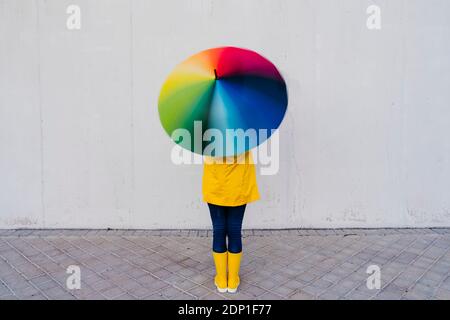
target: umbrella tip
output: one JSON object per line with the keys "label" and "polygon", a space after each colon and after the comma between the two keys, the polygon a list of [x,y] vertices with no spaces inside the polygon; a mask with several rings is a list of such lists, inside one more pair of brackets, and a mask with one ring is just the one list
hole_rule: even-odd
{"label": "umbrella tip", "polygon": [[214,70],[215,80],[219,79],[218,78],[217,72],[215,68]]}

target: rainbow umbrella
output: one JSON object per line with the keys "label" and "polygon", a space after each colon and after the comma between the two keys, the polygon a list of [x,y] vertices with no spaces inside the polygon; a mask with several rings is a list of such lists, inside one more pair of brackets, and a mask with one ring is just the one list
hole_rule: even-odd
{"label": "rainbow umbrella", "polygon": [[[275,66],[269,61],[257,53],[249,50],[233,47],[220,47],[206,50],[192,56],[177,66],[165,81],[160,94],[158,104],[160,120],[165,130],[174,141],[184,148],[199,154],[206,154],[213,156],[228,156],[240,154],[257,146],[270,137],[274,129],[278,128],[283,119],[288,103],[286,84]],[[239,143],[238,138],[244,138],[245,143]],[[215,148],[207,148],[210,144],[215,144]]]}

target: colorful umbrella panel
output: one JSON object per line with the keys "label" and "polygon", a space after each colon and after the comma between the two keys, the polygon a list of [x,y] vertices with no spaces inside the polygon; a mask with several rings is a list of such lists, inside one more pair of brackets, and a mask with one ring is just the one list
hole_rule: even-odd
{"label": "colorful umbrella panel", "polygon": [[[273,130],[278,128],[283,119],[288,103],[286,84],[275,66],[269,61],[255,52],[249,50],[232,47],[223,47],[206,50],[195,55],[178,65],[165,82],[160,94],[158,107],[161,122],[165,130],[180,146],[196,153],[214,156],[228,156],[240,154],[257,146],[269,138]],[[198,144],[194,141],[200,136],[201,140]]]}

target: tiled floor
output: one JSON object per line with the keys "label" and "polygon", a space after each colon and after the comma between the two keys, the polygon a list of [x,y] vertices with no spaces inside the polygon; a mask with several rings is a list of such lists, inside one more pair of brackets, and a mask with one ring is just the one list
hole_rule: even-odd
{"label": "tiled floor", "polygon": [[[203,230],[148,231],[96,230],[0,230],[0,299],[450,299],[450,229],[388,229],[366,230],[339,229],[335,230],[292,230],[274,231],[244,230],[244,252],[241,270],[241,285],[238,294],[217,294],[212,280],[214,269],[211,253],[211,232]],[[369,290],[367,286],[367,268],[373,264],[380,268],[381,288]],[[81,289],[68,289],[67,282],[78,275],[67,273],[68,266],[78,266],[80,271]]]}

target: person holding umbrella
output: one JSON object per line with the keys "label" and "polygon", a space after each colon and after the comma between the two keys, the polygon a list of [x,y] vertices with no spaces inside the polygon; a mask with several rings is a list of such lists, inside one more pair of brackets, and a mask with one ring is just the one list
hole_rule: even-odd
{"label": "person holding umbrella", "polygon": [[[286,83],[278,70],[271,62],[254,51],[235,47],[220,47],[205,50],[190,57],[178,65],[167,78],[162,87],[158,102],[159,115],[163,128],[176,144],[183,149],[204,156],[204,170],[202,184],[203,199],[208,205],[213,227],[213,240],[212,253],[216,271],[214,281],[219,292],[236,292],[240,282],[239,271],[242,254],[241,230],[246,204],[259,199],[255,168],[251,151],[267,140],[280,125],[287,110],[288,98]],[[249,135],[249,142],[235,144],[234,133],[237,138]],[[230,131],[232,138],[228,139]]]}
{"label": "person holding umbrella", "polygon": [[239,272],[242,253],[242,237],[241,233],[244,214],[247,204],[260,199],[256,179],[256,174],[251,151],[235,156],[214,158],[205,156],[204,169],[202,184],[203,199],[208,205],[213,227],[213,256],[216,272],[214,282],[219,293],[235,293],[240,283]]}

